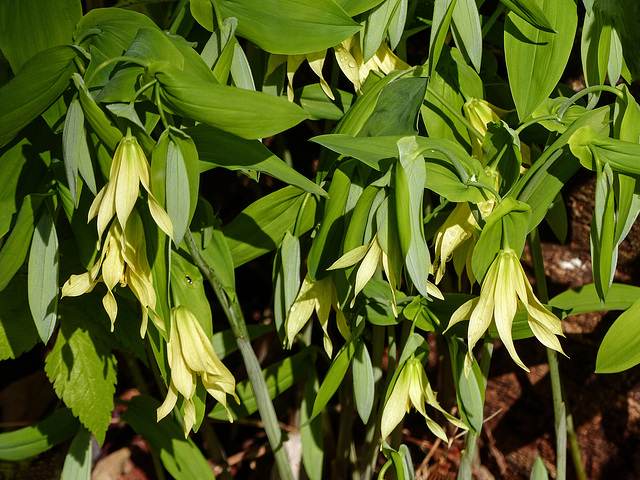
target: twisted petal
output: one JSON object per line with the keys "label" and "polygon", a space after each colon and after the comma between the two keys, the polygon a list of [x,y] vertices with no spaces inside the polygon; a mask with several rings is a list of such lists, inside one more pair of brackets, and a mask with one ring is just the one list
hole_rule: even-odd
{"label": "twisted petal", "polygon": [[114,157],[114,163],[118,163],[117,179],[111,178],[109,182],[115,184],[115,188],[116,192],[115,201],[116,214],[122,229],[126,229],[126,223],[137,200],[139,192],[139,183],[140,179],[137,166],[137,160],[135,156],[138,152],[134,145],[134,141],[137,146],[137,140],[131,136],[125,136],[119,145]]}
{"label": "twisted petal", "polygon": [[173,409],[175,405],[177,400],[177,396],[178,392],[173,382],[171,382],[164,401],[162,405],[157,409],[157,421],[159,421],[167,415]]}
{"label": "twisted petal", "polygon": [[354,297],[351,303],[351,307],[353,308],[356,298],[358,294],[370,280],[375,272],[379,263],[381,254],[381,249],[377,241],[377,238],[374,237],[367,252],[362,261],[356,275],[356,279],[354,289]]}
{"label": "twisted petal", "polygon": [[289,311],[285,323],[285,329],[287,336],[287,346],[290,347],[293,343],[294,338],[310,318],[316,306],[316,302],[315,293],[313,289],[314,285],[307,274],[304,279],[297,297]]}
{"label": "twisted petal", "polygon": [[111,290],[108,290],[102,301],[105,310],[110,318],[111,324],[111,332],[113,332],[118,310],[117,303],[113,294]]}

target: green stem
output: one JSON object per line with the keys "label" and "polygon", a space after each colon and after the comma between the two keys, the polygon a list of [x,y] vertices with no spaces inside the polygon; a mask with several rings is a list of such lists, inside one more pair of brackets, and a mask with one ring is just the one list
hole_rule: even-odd
{"label": "green stem", "polygon": [[530,126],[538,123],[542,121],[551,120],[557,120],[557,115],[544,115],[544,116],[533,118],[524,123],[518,127],[515,131],[518,135],[519,134],[524,130]]}
{"label": "green stem", "polygon": [[448,103],[444,97],[434,90],[428,84],[427,88],[427,92],[435,97],[450,113],[468,129],[470,134],[482,141],[484,140],[484,135],[475,128],[466,117],[465,117],[455,108]]}
{"label": "green stem", "polygon": [[264,424],[266,434],[273,452],[281,480],[293,480],[294,478],[287,453],[283,447],[282,436],[275,410],[269,394],[260,364],[251,346],[247,329],[237,295],[232,299],[227,296],[215,273],[208,265],[200,253],[189,229],[187,229],[184,239],[191,255],[203,275],[211,285],[225,313],[237,342],[238,348],[242,356],[258,407],[261,418]]}
{"label": "green stem", "polygon": [[[487,20],[482,28],[481,33],[483,40],[487,34],[500,15],[502,14],[505,8],[504,4],[499,4],[489,19]],[[480,5],[477,6],[480,8]]]}
{"label": "green stem", "polygon": [[[568,437],[577,478],[581,480],[586,480],[586,475],[572,417],[563,394],[562,383],[557,353],[555,350],[547,348],[547,354],[550,372],[555,419],[557,460],[556,471],[556,480],[564,480],[566,476],[567,437]],[[541,246],[538,230],[536,227],[529,235],[529,243],[536,282],[538,296],[541,302],[548,303],[549,300]]]}
{"label": "green stem", "polygon": [[[460,465],[458,475],[458,480],[472,480],[473,476],[473,466],[476,450],[477,440],[481,432],[473,432],[470,430],[467,434],[464,448],[460,456]],[[487,336],[485,336],[483,344],[480,365],[483,383],[483,388],[485,391],[488,381],[488,377],[494,346],[494,341]]]}
{"label": "green stem", "polygon": [[605,85],[596,85],[586,88],[575,94],[566,101],[559,109],[557,113],[557,118],[560,122],[564,115],[570,106],[574,104],[578,99],[588,94],[595,92],[606,91],[614,94],[621,98],[624,98],[624,94],[619,90],[613,87]]}
{"label": "green stem", "polygon": [[176,35],[178,29],[181,23],[185,16],[186,12],[186,8],[188,5],[188,0],[180,0],[180,1],[173,13],[171,21],[171,25],[169,31],[170,35]]}

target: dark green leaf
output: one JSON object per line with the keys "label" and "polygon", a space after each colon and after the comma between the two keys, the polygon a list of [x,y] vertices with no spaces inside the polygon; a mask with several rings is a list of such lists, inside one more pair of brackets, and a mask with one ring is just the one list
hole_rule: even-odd
{"label": "dark green leaf", "polygon": [[31,313],[40,337],[43,343],[47,344],[56,326],[58,293],[59,288],[58,275],[58,240],[54,222],[50,213],[45,209],[36,226],[31,244],[28,267],[28,294]]}
{"label": "dark green leaf", "polygon": [[358,341],[354,355],[353,367],[354,397],[357,411],[364,424],[367,424],[373,408],[375,393],[375,385],[373,369],[370,356],[367,348],[363,341]]}
{"label": "dark green leaf", "polygon": [[32,348],[39,340],[38,333],[33,322],[29,321],[30,313],[27,297],[27,279],[25,275],[17,275],[0,294],[0,360],[13,359]]}
{"label": "dark green leaf", "polygon": [[[282,98],[259,92],[254,92],[211,82],[205,82],[193,77],[169,64],[163,62],[152,64],[149,68],[149,75],[158,80],[161,91],[162,102],[175,113],[212,126],[247,139],[258,139],[276,134],[296,125],[308,117],[307,113],[298,106]],[[269,111],[269,116],[263,113]]]}
{"label": "dark green leaf", "polygon": [[73,61],[77,54],[76,50],[69,46],[57,46],[40,52],[30,59],[22,68],[19,73],[6,84],[0,88],[0,146],[4,146],[24,127],[40,115],[68,88],[71,77],[76,68]]}
{"label": "dark green leaf", "polygon": [[302,459],[305,470],[310,480],[322,480],[324,451],[323,417],[319,416],[309,422],[312,411],[313,403],[318,393],[319,388],[317,375],[314,369],[310,369],[310,374],[305,384],[300,410],[300,414],[302,451]]}
{"label": "dark green leaf", "polygon": [[321,385],[314,403],[311,419],[313,419],[319,415],[342,383],[355,353],[355,343],[351,340],[340,350],[334,359]]}
{"label": "dark green leaf", "polygon": [[35,456],[48,450],[74,435],[80,426],[78,421],[69,409],[64,408],[56,411],[53,415],[33,426],[26,427],[10,432],[0,434],[0,460],[7,461],[18,461]]}
{"label": "dark green leaf", "polygon": [[321,51],[337,44],[354,34],[360,29],[360,25],[353,21],[345,11],[332,0],[262,0],[259,6],[251,0],[213,0],[216,12],[222,20],[232,16],[238,19],[238,35],[248,39],[267,52],[279,54],[303,54]]}
{"label": "dark green leaf", "polygon": [[164,466],[172,477],[178,480],[188,480],[199,479],[206,480],[214,478],[211,468],[200,450],[191,439],[185,438],[182,428],[171,415],[166,417],[158,422],[156,418],[156,411],[161,403],[150,397],[140,395],[131,400],[126,411],[122,414],[121,419],[128,424],[138,433],[142,435],[159,455]]}
{"label": "dark green leaf", "polygon": [[247,140],[221,130],[204,125],[199,125],[186,130],[187,134],[192,138],[196,145],[200,160],[200,172],[206,171],[211,168],[221,167],[233,170],[250,169],[269,175],[291,185],[296,186],[308,192],[326,197],[327,193],[320,187],[293,169],[275,155],[260,142],[256,140]]}

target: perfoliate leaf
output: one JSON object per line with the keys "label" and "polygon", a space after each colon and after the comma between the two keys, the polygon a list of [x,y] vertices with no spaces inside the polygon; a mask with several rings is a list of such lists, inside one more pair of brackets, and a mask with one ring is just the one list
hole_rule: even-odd
{"label": "perfoliate leaf", "polygon": [[163,104],[168,107],[175,113],[201,122],[247,139],[255,139],[267,137],[283,131],[296,125],[308,117],[307,113],[298,106],[282,98],[259,92],[254,92],[211,82],[206,82],[193,77],[169,64],[162,62],[152,64],[148,69],[149,77],[158,80]]}
{"label": "perfoliate leaf", "polygon": [[506,62],[510,86],[520,121],[525,120],[535,109],[539,107],[552,92],[563,73],[572,48],[577,26],[577,8],[574,0],[542,0],[542,10],[556,33],[543,31],[524,20],[514,12],[510,12],[505,23],[505,44]]}
{"label": "perfoliate leaf", "polygon": [[252,0],[213,0],[216,12],[222,20],[232,16],[238,19],[238,35],[248,39],[267,52],[287,55],[304,54],[319,51],[336,45],[357,32],[361,28],[334,0],[262,0],[258,9]]}
{"label": "perfoliate leaf", "polygon": [[[116,379],[116,359],[106,345],[109,333],[95,322],[90,313],[78,307],[75,301],[70,299],[59,305],[60,329],[53,349],[46,359],[45,371],[57,394],[96,438],[101,445],[104,440],[106,431],[110,423]],[[69,358],[75,360],[70,363]]]}

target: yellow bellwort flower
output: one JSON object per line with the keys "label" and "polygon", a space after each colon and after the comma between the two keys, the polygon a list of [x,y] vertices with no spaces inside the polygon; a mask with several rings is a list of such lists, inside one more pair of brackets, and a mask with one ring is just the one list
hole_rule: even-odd
{"label": "yellow bellwort flower", "polygon": [[333,47],[338,64],[344,74],[351,82],[354,86],[355,90],[359,93],[363,84],[371,70],[379,71],[387,74],[394,70],[406,70],[411,67],[395,55],[384,41],[372,58],[365,62],[360,45],[359,34],[355,34],[339,44]]}
{"label": "yellow bellwort flower", "polygon": [[462,305],[453,313],[447,330],[460,321],[469,320],[468,335],[468,353],[465,360],[465,373],[468,377],[473,362],[472,349],[494,321],[502,341],[515,363],[525,370],[529,371],[517,354],[512,340],[512,327],[514,316],[519,308],[518,299],[523,303],[527,311],[529,325],[536,338],[545,346],[564,354],[557,336],[563,336],[561,321],[551,312],[544,307],[534,294],[516,252],[509,248],[500,251],[487,272],[482,284],[480,295]]}
{"label": "yellow bellwort flower", "polygon": [[232,395],[239,404],[240,402],[235,390],[235,379],[228,369],[220,360],[214,350],[210,340],[193,314],[184,305],[171,309],[171,328],[170,339],[167,345],[167,356],[171,374],[170,385],[164,402],[157,410],[157,420],[164,418],[174,407],[180,393],[184,398],[184,432],[186,438],[196,422],[195,406],[192,399],[195,393],[199,376],[207,392],[227,409],[229,421],[234,421],[227,406],[227,395]]}
{"label": "yellow bellwort flower", "polygon": [[158,225],[169,237],[173,238],[173,228],[169,216],[160,205],[153,195],[150,188],[150,166],[142,149],[135,136],[128,133],[120,142],[115,152],[110,170],[110,177],[108,182],[100,191],[94,200],[89,210],[88,221],[97,216],[97,226],[99,238],[101,237],[110,220],[116,215],[121,228],[125,231],[127,221],[138,198],[140,183],[148,194],[148,201],[150,213]]}
{"label": "yellow bellwort flower", "polygon": [[[497,107],[484,100],[473,97],[463,105],[464,114],[470,122],[482,135],[486,135],[488,128],[488,124],[492,122],[500,122],[500,118],[509,112]],[[480,161],[483,158],[482,141],[471,134],[472,150],[472,156]]]}
{"label": "yellow bellwort flower", "polygon": [[128,285],[142,305],[141,337],[145,337],[148,315],[148,308],[152,310],[154,321],[160,329],[165,329],[161,319],[153,311],[156,304],[156,295],[153,287],[151,270],[146,254],[146,245],[142,223],[139,215],[134,209],[129,216],[124,234],[119,222],[113,222],[105,238],[100,257],[90,270],[81,275],[72,275],[62,287],[62,297],[69,296],[78,296],[91,291],[99,281],[103,281],[107,288],[107,293],[103,299],[103,305],[111,321],[111,331],[113,331],[118,309],[116,300],[112,290],[118,284],[123,287]]}
{"label": "yellow bellwort flower", "polygon": [[336,320],[339,332],[347,341],[352,336],[345,317],[338,305],[333,279],[329,276],[319,280],[311,281],[308,272],[304,279],[297,297],[289,310],[285,321],[286,343],[287,348],[291,347],[295,337],[308,321],[315,310],[324,333],[323,341],[325,350],[328,356],[332,358],[333,345],[328,333],[328,320],[332,306],[336,312]]}
{"label": "yellow bellwort flower", "polygon": [[427,415],[426,408],[426,403],[441,412],[448,421],[462,429],[467,430],[463,422],[451,415],[442,408],[437,400],[436,395],[432,390],[423,365],[418,358],[412,357],[403,365],[391,392],[385,403],[381,420],[381,433],[383,440],[391,433],[409,411],[413,407],[424,416],[427,426],[436,436],[448,443],[447,437],[442,427]]}

